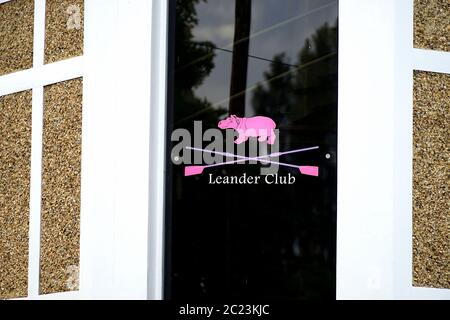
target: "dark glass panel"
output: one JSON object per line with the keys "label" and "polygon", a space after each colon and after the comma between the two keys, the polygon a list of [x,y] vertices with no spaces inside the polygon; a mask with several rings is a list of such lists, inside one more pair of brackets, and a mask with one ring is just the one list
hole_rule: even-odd
{"label": "dark glass panel", "polygon": [[229,165],[208,169],[207,173],[185,178],[183,165],[174,165],[170,160],[172,142],[168,142],[166,214],[166,297],[176,299],[261,298],[278,299],[335,298],[336,213],[337,69],[337,1],[297,0],[207,0],[179,0],[172,3],[170,66],[168,136],[177,128],[185,128],[193,134],[193,121],[202,121],[203,130],[217,127],[218,122],[233,113],[241,117],[265,116],[271,118],[278,124],[280,151],[319,146],[318,150],[281,157],[280,161],[287,163],[320,166],[320,177],[306,176],[291,168],[280,167],[278,175],[284,177],[291,175],[296,177],[296,182],[290,185],[256,184],[210,184],[209,172],[216,176],[259,176],[261,164]]}

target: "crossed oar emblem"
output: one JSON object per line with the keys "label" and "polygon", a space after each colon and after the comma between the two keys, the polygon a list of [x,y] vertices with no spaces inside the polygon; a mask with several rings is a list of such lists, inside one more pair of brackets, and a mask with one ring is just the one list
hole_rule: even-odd
{"label": "crossed oar emblem", "polygon": [[318,177],[319,173],[319,167],[315,166],[301,166],[290,164],[269,160],[267,160],[268,158],[277,157],[284,155],[303,152],[319,149],[319,146],[313,147],[293,150],[284,152],[278,152],[267,155],[260,156],[256,157],[247,157],[234,154],[202,149],[198,148],[188,147],[185,148],[190,150],[215,154],[231,157],[238,158],[239,160],[230,161],[214,164],[202,166],[189,166],[185,167],[185,176],[190,176],[202,174],[205,169],[210,168],[239,163],[249,161],[254,161],[256,160],[268,164],[275,164],[281,166],[294,168],[299,170],[301,174],[305,175],[314,176]]}

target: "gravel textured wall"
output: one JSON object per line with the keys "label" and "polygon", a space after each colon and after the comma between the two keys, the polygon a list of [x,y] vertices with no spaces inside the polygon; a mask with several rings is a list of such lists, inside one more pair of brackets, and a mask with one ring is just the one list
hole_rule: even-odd
{"label": "gravel textured wall", "polygon": [[435,73],[416,71],[414,75],[414,143],[413,176],[413,284],[417,286],[450,288],[450,237],[449,164],[450,156],[449,139],[450,117],[450,75]]}
{"label": "gravel textured wall", "polygon": [[30,181],[32,101],[32,94],[30,90],[0,97],[0,299],[22,297],[27,296],[28,278],[28,239],[29,217]]}

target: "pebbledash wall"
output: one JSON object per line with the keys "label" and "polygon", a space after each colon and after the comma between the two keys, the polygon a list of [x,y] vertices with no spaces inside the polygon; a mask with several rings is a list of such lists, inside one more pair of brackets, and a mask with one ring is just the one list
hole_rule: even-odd
{"label": "pebbledash wall", "polygon": [[[105,298],[162,298],[164,141],[167,34],[167,2],[163,0],[2,0],[0,4],[0,299]],[[337,298],[357,298],[450,298],[450,221],[448,196],[450,77],[450,2],[446,0],[341,0],[339,4],[340,28],[339,145]]]}
{"label": "pebbledash wall", "polygon": [[[450,219],[449,196],[449,177],[448,173],[450,157],[449,135],[450,123],[450,74],[415,70],[414,75],[413,140],[414,145],[413,176],[413,282],[415,286],[443,288],[450,288]],[[430,1],[416,0],[414,11],[414,46],[421,49],[446,51],[450,56],[450,0],[436,0]]]}
{"label": "pebbledash wall", "polygon": [[[80,223],[81,145],[82,101],[82,77],[75,78],[67,77],[64,82],[32,83],[32,72],[39,73],[42,66],[83,55],[83,0],[60,1],[50,0],[44,2],[29,0],[17,0],[0,3],[0,76],[21,72],[29,77],[29,89],[0,96],[0,126],[1,130],[0,151],[1,180],[0,187],[0,298],[27,297],[29,288],[28,278],[30,269],[30,256],[38,252],[39,284],[39,294],[78,290]],[[40,238],[37,252],[30,252],[30,237]],[[31,221],[41,226],[39,234],[33,234]]]}
{"label": "pebbledash wall", "polygon": [[151,69],[151,40],[154,6],[152,1],[94,0],[0,0],[0,299],[147,298],[148,249],[149,141]]}

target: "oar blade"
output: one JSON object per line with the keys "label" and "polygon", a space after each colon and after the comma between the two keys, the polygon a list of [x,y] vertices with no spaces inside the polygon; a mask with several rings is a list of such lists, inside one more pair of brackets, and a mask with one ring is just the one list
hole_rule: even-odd
{"label": "oar blade", "polygon": [[315,177],[319,176],[319,167],[315,166],[300,166],[299,169],[301,173],[302,174],[304,175],[315,176]]}
{"label": "oar blade", "polygon": [[203,173],[205,167],[201,166],[189,166],[185,167],[185,176],[189,176],[198,175]]}

